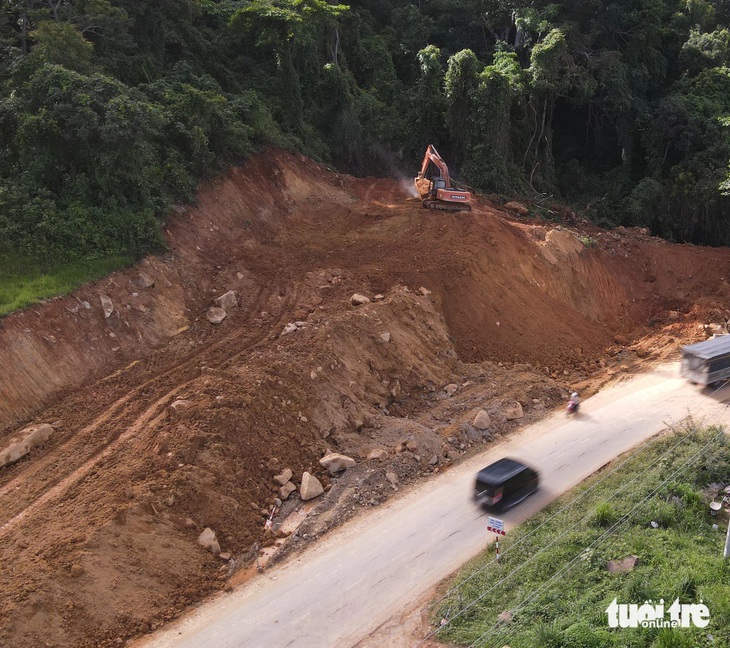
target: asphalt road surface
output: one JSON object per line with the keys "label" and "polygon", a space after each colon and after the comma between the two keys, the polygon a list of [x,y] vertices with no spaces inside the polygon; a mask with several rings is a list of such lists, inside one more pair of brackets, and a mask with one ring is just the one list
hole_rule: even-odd
{"label": "asphalt road surface", "polygon": [[269,570],[230,593],[219,596],[182,619],[136,645],[146,648],[178,646],[189,648],[314,648],[382,645],[387,648],[401,644],[407,629],[388,621],[396,617],[495,538],[486,530],[487,516],[471,500],[475,472],[502,456],[513,456],[539,469],[542,483],[538,492],[502,516],[507,529],[519,523],[617,456],[689,415],[706,424],[728,424],[730,411],[722,401],[730,397],[730,387],[716,392],[690,384],[678,376],[678,364],[664,365],[639,378],[619,384],[583,402],[577,416],[568,418],[563,411],[514,435],[480,455],[453,468],[348,523],[293,560]]}

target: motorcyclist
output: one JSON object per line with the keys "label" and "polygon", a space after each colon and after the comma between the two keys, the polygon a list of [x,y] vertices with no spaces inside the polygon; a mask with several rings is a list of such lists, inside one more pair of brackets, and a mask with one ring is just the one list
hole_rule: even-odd
{"label": "motorcyclist", "polygon": [[573,392],[570,397],[568,404],[568,410],[572,412],[577,411],[580,403],[580,399],[577,392]]}

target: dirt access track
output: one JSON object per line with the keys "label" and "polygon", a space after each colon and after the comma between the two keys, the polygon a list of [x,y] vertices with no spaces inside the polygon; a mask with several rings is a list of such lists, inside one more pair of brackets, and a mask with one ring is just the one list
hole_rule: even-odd
{"label": "dirt access track", "polygon": [[[680,344],[706,337],[705,324],[725,325],[728,314],[729,250],[667,244],[636,230],[595,230],[556,206],[554,222],[519,215],[478,196],[472,213],[442,213],[422,209],[396,180],[344,177],[294,154],[269,151],[200,190],[197,205],[177,209],[166,230],[169,252],[62,297],[5,318],[0,324],[0,450],[28,424],[51,424],[51,437],[19,461],[0,470],[0,646],[116,646],[159,627],[211,593],[237,584],[250,572],[262,549],[281,546],[274,558],[289,555],[363,507],[377,505],[410,483],[451,466],[459,457],[558,407],[573,387],[587,393],[652,361],[675,355]],[[297,486],[306,470],[321,480],[326,492],[303,507],[296,491],[284,503],[267,532],[264,524],[279,492],[273,476],[290,467]],[[318,463],[327,450],[348,453],[358,464],[333,478]],[[206,317],[215,297],[236,291],[223,321],[213,325]],[[214,531],[222,551],[218,556],[197,543],[206,526]],[[287,515],[300,518],[309,513],[293,535],[280,526]],[[491,419],[485,430],[473,426],[475,415],[484,408]],[[354,307],[352,293],[364,294],[372,301]],[[373,449],[385,450],[380,459],[366,459]]]}

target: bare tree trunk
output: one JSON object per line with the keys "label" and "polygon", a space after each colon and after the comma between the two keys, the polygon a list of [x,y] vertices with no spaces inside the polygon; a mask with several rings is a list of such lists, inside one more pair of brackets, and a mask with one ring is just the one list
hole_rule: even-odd
{"label": "bare tree trunk", "polygon": [[28,19],[29,1],[27,0],[24,4],[23,12],[21,18],[21,41],[22,45],[21,48],[23,55],[27,55],[27,27]]}
{"label": "bare tree trunk", "polygon": [[335,37],[334,44],[332,50],[333,61],[335,65],[338,65],[338,52],[340,41],[339,28],[335,25]]}
{"label": "bare tree trunk", "polygon": [[522,166],[524,167],[526,164],[527,158],[530,152],[535,136],[537,132],[537,114],[532,103],[531,97],[528,102],[528,106],[532,111],[535,123],[535,126],[529,142],[524,154]]}
{"label": "bare tree trunk", "polygon": [[57,23],[59,19],[58,16],[58,8],[63,0],[56,0],[56,3],[52,0],[48,0],[48,4],[52,12],[54,19]]}

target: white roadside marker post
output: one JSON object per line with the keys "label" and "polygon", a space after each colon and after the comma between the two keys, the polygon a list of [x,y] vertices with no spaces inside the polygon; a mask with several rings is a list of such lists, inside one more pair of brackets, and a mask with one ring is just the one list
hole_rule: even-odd
{"label": "white roadside marker post", "polygon": [[495,533],[496,541],[496,559],[499,560],[500,558],[499,545],[499,539],[500,535],[505,535],[504,524],[503,520],[489,516],[487,530],[491,532]]}

